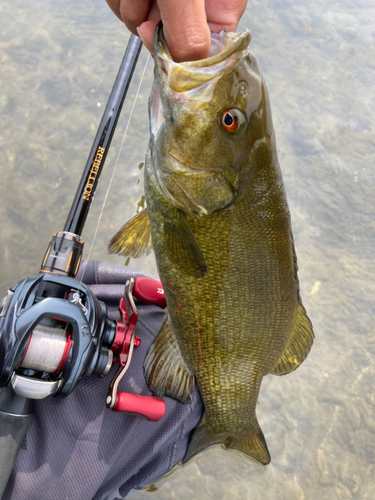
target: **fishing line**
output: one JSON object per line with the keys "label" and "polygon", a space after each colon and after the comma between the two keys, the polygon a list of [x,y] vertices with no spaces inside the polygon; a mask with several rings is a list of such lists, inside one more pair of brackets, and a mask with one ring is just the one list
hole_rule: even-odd
{"label": "fishing line", "polygon": [[[150,53],[148,53],[147,59],[143,71],[133,103],[125,130],[124,135],[120,147],[116,162],[111,176],[107,190],[102,206],[101,210],[96,227],[93,239],[88,253],[87,260],[89,260],[95,243],[98,231],[108,197],[113,181],[119,161],[120,157],[123,147],[125,139],[135,107],[138,97],[144,78],[150,57]],[[86,266],[81,277],[80,284],[81,285],[83,280],[86,269]]]}

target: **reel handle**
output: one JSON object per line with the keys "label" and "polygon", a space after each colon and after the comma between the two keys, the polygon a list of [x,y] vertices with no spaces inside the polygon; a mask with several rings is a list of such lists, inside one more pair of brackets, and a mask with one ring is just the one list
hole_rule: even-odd
{"label": "reel handle", "polygon": [[[141,297],[152,303],[159,302],[161,298],[156,295],[158,289],[162,291],[161,283],[156,280],[147,278],[130,278],[126,283],[124,297],[120,302],[119,308],[122,319],[117,322],[116,334],[111,348],[116,355],[118,355],[120,365],[110,384],[107,396],[106,406],[116,412],[123,412],[155,422],[161,419],[164,415],[166,411],[166,404],[162,398],[154,396],[143,396],[122,392],[117,392],[118,385],[128,368],[132,357],[134,348],[138,347],[140,340],[135,334],[138,314],[133,298],[133,294],[138,298],[139,294],[133,292],[139,288],[139,281],[144,286],[140,288],[146,291]],[[165,301],[163,293],[162,297]]]}
{"label": "reel handle", "polygon": [[166,403],[162,398],[155,396],[144,396],[136,395],[124,392],[118,392],[116,403],[113,409],[116,412],[125,412],[132,415],[140,417],[153,422],[159,421],[164,416],[166,409]]}

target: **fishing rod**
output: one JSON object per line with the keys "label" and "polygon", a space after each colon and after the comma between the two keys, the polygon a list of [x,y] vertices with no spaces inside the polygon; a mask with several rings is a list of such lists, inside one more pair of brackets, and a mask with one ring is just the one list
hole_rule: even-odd
{"label": "fishing rod", "polygon": [[105,403],[108,409],[134,414],[152,421],[161,420],[167,406],[161,398],[117,392],[118,385],[128,368],[135,348],[139,345],[140,340],[136,335],[136,326],[138,315],[133,297],[165,307],[165,301],[160,302],[160,281],[142,277],[128,280],[125,285],[125,293],[119,304],[121,318],[118,322],[109,318],[105,304],[97,299],[85,284],[75,279],[82,257],[84,245],[81,235],[117,123],[134,71],[142,46],[140,39],[132,34],[90,152],[75,196],[63,230],[53,235],[42,262],[40,272],[20,281],[10,289],[0,303],[0,499],[5,488],[16,457],[25,435],[32,416],[34,400],[57,395],[66,396],[74,389],[81,377],[93,374],[106,375],[117,360],[119,365],[110,385]]}

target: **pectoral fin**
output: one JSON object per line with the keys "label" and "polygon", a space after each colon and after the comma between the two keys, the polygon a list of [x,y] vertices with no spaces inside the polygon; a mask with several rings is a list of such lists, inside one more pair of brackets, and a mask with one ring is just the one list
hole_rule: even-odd
{"label": "pectoral fin", "polygon": [[150,229],[148,213],[147,209],[144,209],[126,223],[111,240],[108,247],[109,253],[121,255],[125,257],[138,258],[149,254],[152,250],[152,246]]}
{"label": "pectoral fin", "polygon": [[307,316],[305,309],[300,299],[298,304],[297,319],[293,331],[282,355],[270,373],[276,375],[285,375],[297,369],[307,356],[313,343],[314,335],[311,322]]}
{"label": "pectoral fin", "polygon": [[191,230],[190,229],[182,212],[176,209],[173,217],[164,219],[164,237],[166,241],[165,250],[169,255],[171,262],[177,263],[180,270],[186,274],[199,278],[204,277],[208,272],[208,266],[197,242]]}
{"label": "pectoral fin", "polygon": [[167,313],[162,327],[155,340],[149,350],[144,363],[145,378],[150,389],[154,394],[160,397],[167,395],[183,403],[191,403],[195,380],[193,372],[188,368],[181,354],[177,340],[170,326]]}

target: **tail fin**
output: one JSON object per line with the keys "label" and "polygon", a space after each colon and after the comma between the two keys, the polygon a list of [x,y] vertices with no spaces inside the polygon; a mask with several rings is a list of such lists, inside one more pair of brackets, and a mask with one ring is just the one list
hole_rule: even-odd
{"label": "tail fin", "polygon": [[269,464],[271,459],[264,436],[257,422],[247,435],[233,435],[233,433],[227,432],[216,433],[207,426],[200,423],[194,433],[188,449],[182,463],[186,462],[192,457],[204,449],[212,445],[218,444],[222,444],[227,448],[235,449],[249,456],[264,465]]}

